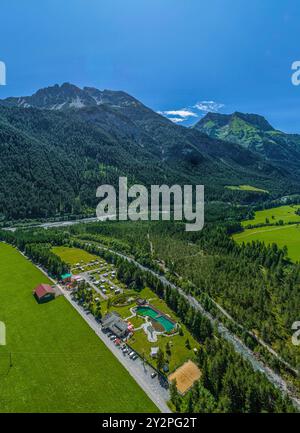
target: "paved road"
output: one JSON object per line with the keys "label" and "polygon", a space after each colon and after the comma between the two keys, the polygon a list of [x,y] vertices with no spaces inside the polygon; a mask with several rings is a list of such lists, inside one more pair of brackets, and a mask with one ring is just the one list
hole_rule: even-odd
{"label": "paved road", "polygon": [[17,230],[19,228],[31,228],[38,227],[48,229],[46,228],[51,228],[68,226],[81,223],[88,223],[95,222],[99,220],[97,217],[89,217],[91,218],[77,219],[79,220],[61,221],[54,222],[35,224],[31,225],[27,225],[23,227],[6,227],[2,229],[4,230],[13,231],[13,232]]}
{"label": "paved road", "polygon": [[128,355],[124,355],[122,351],[103,333],[100,326],[97,322],[92,314],[87,314],[72,298],[69,292],[60,287],[61,290],[64,296],[94,331],[97,335],[114,355],[155,404],[162,413],[171,413],[171,411],[167,405],[167,401],[170,399],[169,392],[165,387],[161,386],[158,376],[153,379],[152,380],[151,375],[154,371],[149,365],[144,365],[142,360],[138,358],[134,361],[129,358]]}
{"label": "paved road", "polygon": [[100,294],[101,297],[106,300],[108,299],[108,296],[107,296],[95,285],[90,276],[88,272],[84,272],[80,274],[79,275],[83,278],[84,278],[87,283],[90,284],[97,293]]}
{"label": "paved road", "polygon": [[[107,300],[109,297],[104,293],[103,292],[101,288],[98,288],[91,277],[91,274],[95,272],[100,270],[101,272],[101,269],[94,269],[89,271],[83,272],[77,275],[83,276],[81,277],[85,279],[86,283],[87,282],[93,287],[96,292],[100,294],[103,298],[103,299]],[[111,286],[113,291],[114,290],[118,289],[121,293],[123,293],[123,289],[122,288],[118,286],[107,277],[106,277],[102,274],[98,274],[99,279],[104,281],[109,284],[110,288]]]}

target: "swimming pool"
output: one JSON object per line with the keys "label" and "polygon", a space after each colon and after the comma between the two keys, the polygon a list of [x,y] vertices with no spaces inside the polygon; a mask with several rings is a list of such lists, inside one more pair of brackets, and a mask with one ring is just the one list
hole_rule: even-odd
{"label": "swimming pool", "polygon": [[175,323],[167,318],[166,316],[162,315],[149,306],[144,306],[142,307],[137,307],[137,311],[136,309],[137,314],[144,316],[147,316],[153,319],[158,322],[162,325],[166,332],[169,332],[173,330],[175,326]]}

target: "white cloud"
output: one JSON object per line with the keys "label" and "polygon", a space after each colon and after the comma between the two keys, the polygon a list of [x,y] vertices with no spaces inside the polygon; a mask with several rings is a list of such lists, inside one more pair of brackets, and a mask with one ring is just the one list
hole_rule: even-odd
{"label": "white cloud", "polygon": [[223,108],[224,104],[213,101],[199,101],[194,105],[186,108],[182,108],[177,110],[170,110],[158,111],[158,113],[166,117],[175,123],[181,123],[191,119],[192,118],[198,118],[209,112],[217,112]]}
{"label": "white cloud", "polygon": [[201,102],[197,102],[193,107],[200,111],[207,113],[208,112],[217,112],[224,107],[224,104],[213,101],[199,101]]}
{"label": "white cloud", "polygon": [[180,123],[185,121],[186,119],[187,118],[177,117],[169,117],[169,121],[170,120],[175,123]]}
{"label": "white cloud", "polygon": [[178,116],[184,118],[193,117],[197,117],[197,114],[187,109],[181,109],[179,110],[170,110],[159,112],[161,114],[168,116]]}

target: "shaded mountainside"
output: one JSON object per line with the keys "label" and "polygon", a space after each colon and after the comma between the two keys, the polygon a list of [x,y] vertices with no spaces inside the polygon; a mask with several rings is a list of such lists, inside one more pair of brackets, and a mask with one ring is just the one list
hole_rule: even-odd
{"label": "shaded mountainside", "polygon": [[207,199],[226,199],[225,184],[249,183],[272,191],[275,196],[296,191],[297,185],[292,182],[283,169],[274,167],[261,156],[238,144],[212,138],[200,131],[176,125],[147,107],[125,92],[87,88],[81,89],[68,83],[40,90],[32,96],[19,98],[9,98],[0,102],[0,216],[10,218],[26,218],[47,217],[64,213],[78,213],[87,208],[95,208],[97,201],[95,196],[96,188],[103,183],[117,184],[118,176],[128,176],[129,183],[158,184],[180,184],[201,183],[205,185]]}
{"label": "shaded mountainside", "polygon": [[267,121],[264,117],[254,114],[245,114],[236,112],[230,115],[226,115],[215,113],[209,113],[194,126],[194,129],[207,134],[212,138],[219,139],[238,144],[262,156],[265,160],[291,174],[299,176],[300,170],[300,135],[294,134],[288,134],[274,129]]}

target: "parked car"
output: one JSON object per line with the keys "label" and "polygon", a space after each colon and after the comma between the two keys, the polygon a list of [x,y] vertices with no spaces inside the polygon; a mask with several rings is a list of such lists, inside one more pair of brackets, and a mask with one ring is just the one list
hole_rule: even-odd
{"label": "parked car", "polygon": [[154,371],[151,375],[151,377],[152,379],[156,377],[157,375],[156,371],[155,373]]}
{"label": "parked car", "polygon": [[136,360],[138,357],[138,355],[136,353],[132,358],[132,360]]}

